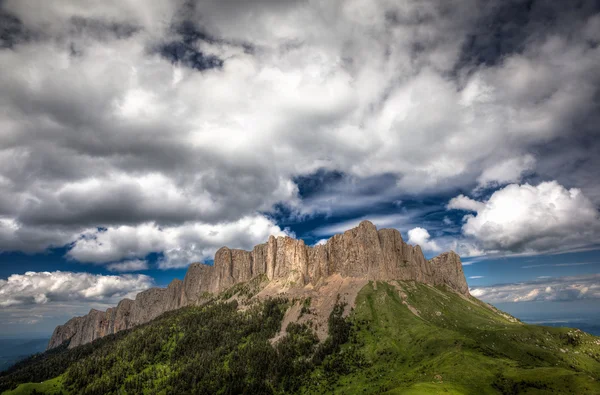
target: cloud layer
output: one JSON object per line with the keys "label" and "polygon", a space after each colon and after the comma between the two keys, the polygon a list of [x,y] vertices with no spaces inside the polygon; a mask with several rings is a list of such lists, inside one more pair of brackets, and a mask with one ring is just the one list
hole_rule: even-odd
{"label": "cloud layer", "polygon": [[134,297],[139,292],[149,288],[155,284],[150,277],[143,275],[128,275],[110,276],[57,271],[53,272],[27,272],[21,276],[16,274],[9,276],[7,280],[0,280],[0,306],[7,307],[21,305],[27,306],[34,305],[42,305],[54,303],[84,303],[95,302],[113,304],[126,297]]}
{"label": "cloud layer", "polygon": [[150,268],[146,260],[138,259],[131,259],[133,260],[128,260],[120,262],[112,263],[107,266],[107,270],[118,272],[132,272],[146,270]]}
{"label": "cloud layer", "polygon": [[600,299],[600,274],[593,274],[593,275],[562,277],[519,283],[495,285],[483,287],[477,287],[470,290],[471,294],[476,297],[490,303],[513,302],[546,301],[570,301],[582,299]]}
{"label": "cloud layer", "polygon": [[87,313],[92,308],[103,310],[114,306],[124,298],[135,298],[136,294],[151,287],[155,286],[154,280],[149,276],[137,274],[105,275],[97,275],[88,273],[64,272],[60,271],[46,272],[34,272],[30,271],[23,274],[13,274],[5,280],[0,279],[0,332],[7,335],[16,334],[23,336],[33,332],[37,336],[48,336],[55,326],[63,323],[74,316],[80,316]]}
{"label": "cloud layer", "polygon": [[[164,257],[158,262],[160,268],[167,269],[187,266],[190,262],[201,262],[212,258],[217,249],[225,245],[231,248],[241,248],[250,249],[255,245],[265,241],[270,235],[281,236],[289,234],[283,231],[269,220],[261,216],[255,217],[245,217],[233,223],[219,224],[215,225],[196,223],[167,227],[160,227],[155,223],[147,223],[136,226],[125,226],[111,227],[104,229],[96,229],[86,232],[77,240],[73,244],[66,256],[81,262],[98,263],[107,263],[129,258],[143,257],[151,253],[163,253]],[[140,264],[132,265],[132,261],[121,263],[113,263],[108,266],[116,270],[136,267]]]}
{"label": "cloud layer", "polygon": [[[244,247],[285,231],[266,216],[283,207],[297,217],[365,208],[382,200],[517,183],[528,173],[580,188],[598,204],[600,187],[591,174],[597,161],[600,70],[599,12],[590,1],[571,8],[559,2],[537,1],[527,8],[519,1],[382,1],[202,1],[46,2],[7,0],[0,4],[0,16],[11,24],[0,34],[0,91],[0,250],[38,252],[53,246],[72,245],[69,257],[80,261],[113,264],[123,259],[142,259],[147,252],[165,253],[164,267],[178,267],[198,259],[207,259],[221,243]],[[532,229],[539,241],[526,239],[518,225],[503,224],[499,238],[483,222],[497,209],[484,209],[465,224],[464,231],[489,249],[542,250],[565,233],[549,229]],[[320,171],[343,174],[333,185],[304,200],[298,185],[299,177],[311,177]],[[573,240],[585,231],[569,226]],[[566,171],[562,163],[582,164]]]}

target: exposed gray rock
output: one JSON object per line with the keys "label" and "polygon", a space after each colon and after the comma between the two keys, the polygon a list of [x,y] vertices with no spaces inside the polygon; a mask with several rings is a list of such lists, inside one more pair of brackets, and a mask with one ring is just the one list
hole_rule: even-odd
{"label": "exposed gray rock", "polygon": [[72,339],[79,328],[79,322],[85,318],[83,317],[74,317],[62,325],[57,326],[53,332],[47,348],[51,349],[59,346],[69,339]]}
{"label": "exposed gray rock", "polygon": [[429,261],[430,265],[433,269],[434,279],[434,285],[444,285],[457,292],[464,295],[468,295],[469,293],[468,287],[463,270],[461,261],[459,255],[452,251],[446,252],[434,258]]}
{"label": "exposed gray rock", "polygon": [[335,274],[345,278],[357,278],[369,280],[412,280],[432,285],[447,287],[455,292],[465,295],[469,293],[459,256],[451,251],[427,261],[419,246],[406,245],[397,229],[377,229],[370,221],[363,221],[355,228],[334,236],[328,240],[326,244],[313,247],[306,246],[303,240],[298,240],[288,237],[270,237],[266,243],[255,246],[252,251],[222,248],[216,252],[213,266],[197,263],[190,265],[183,281],[175,280],[166,288],[153,288],[139,293],[134,301],[126,299],[104,312],[93,310],[86,316],[74,318],[55,329],[48,348],[56,347],[69,339],[69,348],[90,342],[100,337],[150,321],[165,312],[189,305],[198,304],[239,282],[244,282],[263,274],[273,283],[288,287],[302,287],[310,283],[314,285]]}

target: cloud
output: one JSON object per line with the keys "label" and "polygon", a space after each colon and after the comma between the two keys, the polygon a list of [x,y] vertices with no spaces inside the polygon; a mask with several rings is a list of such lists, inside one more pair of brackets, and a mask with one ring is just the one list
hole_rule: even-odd
{"label": "cloud", "polygon": [[395,208],[402,207],[402,200],[396,198],[401,192],[396,184],[396,179],[393,175],[388,174],[365,177],[358,177],[337,171],[328,171],[321,169],[308,175],[295,178],[302,198],[300,203],[294,207],[294,213],[300,218],[317,214],[324,214],[328,216],[340,215],[345,216],[356,215],[362,213],[366,207],[376,207],[383,204],[392,204]]}
{"label": "cloud", "polygon": [[[160,226],[155,223],[146,223],[136,226],[121,226],[90,230],[74,242],[66,256],[81,262],[107,263],[127,259],[142,258],[149,254],[162,252],[165,256],[158,262],[161,269],[184,267],[193,262],[205,261],[212,258],[217,249],[224,246],[235,248],[251,249],[255,245],[266,241],[270,235],[280,236],[290,234],[262,216],[253,217],[245,217],[236,222],[211,225],[194,223],[185,224],[178,226]],[[108,266],[121,267],[120,264]]]}
{"label": "cloud", "polygon": [[479,276],[473,276],[467,277],[470,279],[480,279],[485,277],[486,276],[481,276],[477,275]]}
{"label": "cloud", "polygon": [[541,267],[562,267],[577,266],[593,264],[597,264],[600,263],[600,262],[571,262],[567,263],[563,263],[545,264],[539,264],[522,266],[521,268],[525,269]]}
{"label": "cloud", "polygon": [[415,210],[410,213],[402,213],[383,215],[364,216],[327,225],[316,228],[312,233],[318,236],[330,236],[335,234],[342,233],[347,230],[357,227],[363,220],[369,220],[380,229],[383,228],[391,228],[404,229],[415,223],[416,217],[422,213]]}
{"label": "cloud", "polygon": [[15,250],[27,252],[41,252],[51,247],[58,247],[63,246],[73,241],[76,236],[72,230],[56,227],[53,232],[51,226],[27,226],[12,218],[4,218],[0,217],[0,250],[7,251],[11,251]]}
{"label": "cloud", "polygon": [[149,268],[147,260],[137,259],[132,259],[134,260],[129,260],[121,262],[116,263],[112,263],[107,266],[107,269],[111,271],[122,272],[129,272],[145,270]]}
{"label": "cloud", "polygon": [[[398,2],[333,1],[320,3],[296,1],[156,1],[149,5],[138,1],[89,3],[10,1],[1,2],[1,13],[12,27],[2,34],[0,96],[0,246],[2,250],[36,252],[73,243],[83,260],[129,257],[160,247],[174,249],[172,244],[158,240],[130,247],[125,241],[115,254],[88,240],[107,238],[114,232],[168,234],[169,240],[181,239],[179,235],[277,211],[281,205],[297,216],[365,209],[382,202],[490,185],[515,182],[525,173],[540,169],[548,180],[564,174],[562,163],[585,163],[567,173],[576,175],[577,185],[594,195],[597,140],[589,137],[599,127],[597,98],[599,82],[596,8],[573,9],[562,3],[515,8],[513,2],[454,1],[450,7],[434,0]],[[344,175],[344,181],[303,200],[297,181],[323,170]],[[193,251],[183,245],[182,255],[204,257],[214,246],[192,236]],[[227,241],[242,246],[247,242],[240,234]],[[521,13],[516,23],[506,23],[506,15]],[[545,153],[540,147],[554,143],[559,150]],[[108,229],[103,237],[96,228]]]}
{"label": "cloud", "polygon": [[461,194],[458,196],[451,199],[447,205],[447,209],[452,209],[472,211],[477,211],[481,210],[486,206],[481,202],[477,201]]}
{"label": "cloud", "polygon": [[120,275],[116,276],[96,275],[88,273],[80,273],[55,271],[56,272],[27,272],[21,275],[15,274],[9,276],[7,280],[0,280],[0,306],[6,307],[18,305],[40,305],[69,302],[87,303],[91,302],[114,303],[125,297],[134,297],[137,293],[154,285],[152,278],[144,275]]}
{"label": "cloud", "polygon": [[517,182],[521,180],[522,175],[526,172],[532,170],[535,164],[535,159],[532,155],[528,154],[523,156],[506,160],[507,161],[500,162],[484,170],[481,175],[477,179],[479,189],[480,188]]}
{"label": "cloud", "polygon": [[424,250],[436,252],[441,250],[441,249],[436,242],[430,239],[430,235],[428,231],[423,228],[417,227],[408,231],[409,238],[407,242],[409,244],[417,245],[421,246]]}
{"label": "cloud", "polygon": [[493,193],[487,201],[480,202],[461,195],[452,199],[448,205],[448,209],[462,209],[476,212],[465,216],[462,231],[463,235],[472,239],[488,252],[523,253],[549,252],[590,247],[597,244],[600,233],[600,219],[597,208],[578,188],[567,189],[555,181],[541,183],[536,186],[511,184]]}
{"label": "cloud", "polygon": [[85,273],[55,271],[53,272],[27,272],[23,274],[13,274],[5,280],[0,280],[0,331],[4,334],[30,334],[34,336],[49,336],[56,325],[62,324],[72,317],[84,315],[92,308],[103,310],[114,306],[124,298],[135,298],[136,294],[155,285],[154,281],[151,277],[144,275],[123,274],[119,275],[100,275]]}
{"label": "cloud", "polygon": [[592,275],[565,277],[560,277],[548,279],[543,279],[520,283],[504,284],[472,288],[470,291],[472,295],[487,302],[493,303],[512,302],[545,301],[569,301],[583,299],[600,299],[600,274],[594,274]]}
{"label": "cloud", "polygon": [[476,259],[473,259],[467,262],[463,262],[463,265],[470,265],[477,261],[477,258],[482,256],[486,254],[486,251],[484,250],[474,242],[463,238],[449,237],[451,238],[447,238],[447,243],[444,244],[445,248],[442,250],[452,250],[458,253],[463,258],[475,257]]}

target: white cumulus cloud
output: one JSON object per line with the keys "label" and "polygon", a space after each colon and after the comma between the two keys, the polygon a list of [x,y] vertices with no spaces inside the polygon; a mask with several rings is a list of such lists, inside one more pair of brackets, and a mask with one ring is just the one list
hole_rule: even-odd
{"label": "white cumulus cloud", "polygon": [[448,205],[448,209],[459,209],[476,212],[465,216],[462,228],[463,235],[474,240],[485,250],[489,252],[531,253],[582,248],[597,245],[600,232],[600,219],[598,211],[594,204],[577,188],[567,189],[555,181],[543,182],[536,186],[512,184],[494,192],[487,201],[477,201],[461,195],[452,199]]}
{"label": "white cumulus cloud", "polygon": [[105,263],[117,261],[123,259],[142,258],[153,252],[162,252],[165,258],[159,261],[159,268],[169,268],[184,267],[191,263],[211,259],[218,248],[225,246],[232,248],[241,248],[250,249],[255,245],[266,241],[270,235],[278,236],[289,235],[288,231],[282,229],[270,220],[262,216],[243,217],[236,222],[210,225],[206,224],[193,223],[174,226],[160,226],[155,223],[146,223],[135,226],[126,226],[110,227],[106,229],[94,229],[87,232],[73,244],[67,255],[71,258],[81,262],[92,262]]}
{"label": "white cumulus cloud", "polygon": [[441,250],[440,246],[433,240],[432,241],[429,232],[425,229],[420,227],[416,227],[408,231],[408,237],[409,235],[408,244],[415,244],[421,246],[424,250],[429,251],[436,252]]}
{"label": "white cumulus cloud", "polygon": [[126,297],[134,297],[137,293],[154,285],[153,278],[143,275],[101,275],[86,273],[63,272],[59,271],[49,272],[31,272],[23,274],[13,274],[5,280],[0,280],[0,306],[7,307],[15,305],[34,305],[70,302],[88,303],[92,302],[109,303],[115,303]]}

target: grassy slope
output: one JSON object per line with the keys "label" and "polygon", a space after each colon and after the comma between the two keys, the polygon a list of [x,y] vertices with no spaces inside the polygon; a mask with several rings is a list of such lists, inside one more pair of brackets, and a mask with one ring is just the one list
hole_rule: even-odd
{"label": "grassy slope", "polygon": [[17,388],[11,391],[7,391],[2,395],[20,395],[31,394],[35,389],[38,393],[51,395],[55,394],[59,394],[63,391],[62,382],[62,377],[60,376],[40,383],[27,383],[19,385]]}
{"label": "grassy slope", "polygon": [[[406,394],[441,393],[445,394],[550,393],[600,394],[600,348],[598,338],[575,330],[528,325],[510,321],[496,313],[474,298],[468,300],[455,294],[420,284],[399,282],[399,287],[379,282],[375,288],[372,283],[360,291],[352,317],[356,331],[354,344],[345,345],[346,350],[357,346],[366,358],[366,365],[348,374],[327,380],[323,371],[319,370],[313,375],[315,383],[305,390],[310,392],[363,393],[381,393]],[[403,301],[418,310],[420,316],[414,315]]]}

